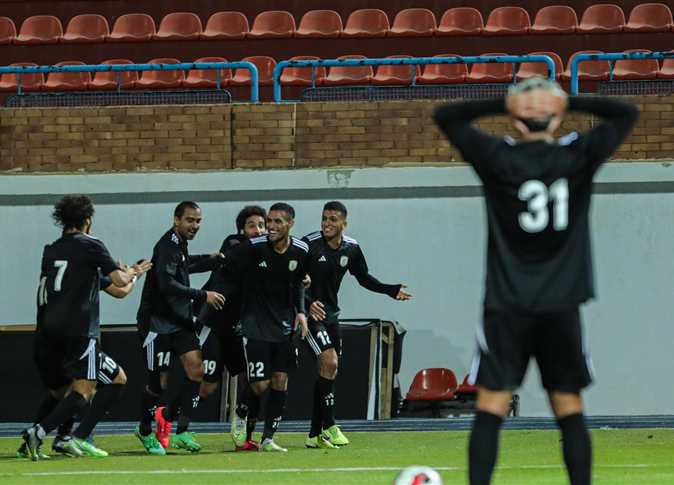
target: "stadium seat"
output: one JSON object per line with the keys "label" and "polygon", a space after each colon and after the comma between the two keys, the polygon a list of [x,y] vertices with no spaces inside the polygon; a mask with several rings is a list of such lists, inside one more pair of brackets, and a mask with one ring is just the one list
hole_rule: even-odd
{"label": "stadium seat", "polygon": [[580,33],[603,33],[618,32],[622,31],[625,25],[625,18],[623,10],[617,5],[611,4],[596,4],[588,7],[584,12],[577,30]]}
{"label": "stadium seat", "polygon": [[120,16],[115,22],[111,33],[107,40],[110,42],[142,42],[152,39],[156,32],[156,28],[155,23],[152,17],[146,14],[140,13],[132,13]]}
{"label": "stadium seat", "polygon": [[12,19],[5,17],[0,17],[0,44],[9,44],[13,41],[17,34],[15,25]]}
{"label": "stadium seat", "polygon": [[[185,76],[184,71],[180,70],[167,71],[155,70],[150,71],[143,71],[142,75],[138,81],[136,82],[134,87],[138,89],[177,88],[181,86]],[[179,60],[172,58],[157,58],[149,61],[148,64],[180,64]]]}
{"label": "stadium seat", "polygon": [[456,394],[457,396],[462,395],[466,396],[471,395],[477,395],[477,386],[473,385],[469,383],[469,375],[466,375],[463,380],[461,384],[457,387]]}
{"label": "stadium seat", "polygon": [[456,376],[452,370],[444,368],[429,368],[420,370],[415,376],[406,397],[407,401],[434,401],[453,400],[455,397],[455,392],[458,386]]}
{"label": "stadium seat", "polygon": [[[134,87],[139,76],[137,71],[122,71],[118,72],[108,71],[103,72],[96,72],[93,79],[89,84],[89,90],[117,90],[117,80],[119,79],[120,89],[130,89]],[[124,59],[110,59],[102,62],[101,64],[133,64],[132,60]]]}
{"label": "stadium seat", "polygon": [[190,12],[174,12],[166,15],[161,22],[158,31],[152,38],[156,40],[198,40],[202,32],[202,24],[198,15]]}
{"label": "stadium seat", "polygon": [[69,21],[65,33],[61,39],[62,42],[73,43],[86,43],[103,42],[110,33],[109,26],[106,18],[101,15],[95,14],[82,14],[74,17]]}
{"label": "stadium seat", "polygon": [[[21,74],[21,89],[27,91],[39,91],[44,84],[44,75],[41,73],[33,73],[29,74]],[[0,91],[17,91],[17,85],[18,83],[16,74],[5,73],[0,76]],[[10,63],[10,66],[21,67],[36,67],[37,64],[29,62]]]}
{"label": "stadium seat", "polygon": [[[83,91],[87,89],[89,84],[91,81],[91,72],[53,72],[48,74],[47,79],[42,89],[48,91]],[[54,65],[56,66],[83,65],[86,63],[79,61],[62,61]]]}
{"label": "stadium seat", "polygon": [[[419,65],[381,65],[377,67],[376,75],[372,79],[372,84],[377,85],[411,85],[413,80],[412,72],[415,72],[415,79],[421,76],[421,69]],[[412,58],[412,56],[406,55],[393,55],[385,57],[390,59],[399,58]]]}
{"label": "stadium seat", "polygon": [[[183,87],[194,88],[217,89],[217,69],[191,69],[183,82]],[[231,69],[220,69],[220,87],[226,86],[232,78],[232,73]],[[202,57],[194,61],[195,63],[204,62],[227,62],[227,60],[221,57]]]}
{"label": "stadium seat", "polygon": [[336,11],[330,10],[312,10],[305,13],[300,21],[299,27],[295,32],[295,37],[304,38],[334,38],[339,36],[343,30],[343,26],[341,17]]}
{"label": "stadium seat", "polygon": [[628,32],[666,32],[671,30],[674,23],[671,10],[667,5],[660,3],[646,3],[635,6],[631,12],[627,23],[623,29]]}
{"label": "stadium seat", "polygon": [[[275,59],[267,56],[250,56],[241,60],[252,62],[258,68],[259,80],[259,86],[268,86],[273,84],[273,71],[276,65]],[[248,86],[251,82],[251,78],[250,71],[246,69],[241,68],[236,70],[233,77],[230,82],[230,85],[237,86]]]}
{"label": "stadium seat", "polygon": [[[422,75],[417,80],[417,84],[446,84],[463,83],[468,75],[468,69],[466,64],[428,64],[425,67]],[[432,57],[454,57],[458,54],[440,54]]]}
{"label": "stadium seat", "polygon": [[63,31],[61,21],[56,17],[49,15],[37,15],[29,17],[22,23],[19,34],[15,38],[13,42],[16,44],[50,44],[57,43],[63,35]]}
{"label": "stadium seat", "polygon": [[[292,86],[313,86],[312,77],[312,68],[304,68],[286,67],[283,71],[280,77],[281,84]],[[318,67],[313,70],[315,73],[315,85],[321,85],[326,77],[326,67]],[[320,60],[320,57],[310,56],[295,56],[288,60]]]}
{"label": "stadium seat", "polygon": [[[613,80],[638,80],[655,79],[660,68],[659,64],[657,59],[651,59],[633,60],[628,59],[624,60],[619,60],[615,61],[613,72]],[[640,52],[651,52],[650,50],[642,49],[632,49],[624,51],[625,53]]]}
{"label": "stadium seat", "polygon": [[[472,83],[502,83],[511,82],[513,79],[511,63],[477,63],[472,65],[470,72],[466,79],[467,82]],[[501,53],[488,53],[480,55],[484,56],[502,56],[507,54]]]}
{"label": "stadium seat", "polygon": [[199,38],[206,40],[229,39],[243,39],[249,31],[249,25],[247,17],[243,13],[236,11],[223,11],[212,14],[208,20],[205,28]]}
{"label": "stadium seat", "polygon": [[444,36],[463,35],[476,35],[481,33],[484,27],[484,23],[483,18],[479,10],[471,7],[457,7],[446,10],[441,18],[440,23],[436,31],[436,35]]}
{"label": "stadium seat", "polygon": [[394,19],[393,24],[387,35],[394,37],[432,36],[437,27],[436,18],[432,11],[425,8],[409,8],[398,12]]}
{"label": "stadium seat", "polygon": [[351,13],[347,20],[346,25],[340,36],[344,37],[384,37],[390,29],[388,17],[385,12],[379,9],[359,9]]}
{"label": "stadium seat", "polygon": [[[357,85],[370,84],[374,74],[372,66],[368,65],[361,66],[347,66],[343,67],[337,66],[330,68],[323,84],[326,85]],[[347,55],[338,57],[339,60],[348,59],[366,59],[366,57],[361,55]]]}
{"label": "stadium seat", "polygon": [[504,7],[498,7],[491,11],[487,20],[483,33],[487,35],[519,35],[527,33],[531,24],[528,12],[524,8],[513,6],[508,6]]}
{"label": "stadium seat", "polygon": [[534,22],[529,31],[534,34],[552,34],[571,33],[575,32],[578,25],[578,20],[576,12],[572,7],[564,5],[551,5],[540,9],[535,16]]}
{"label": "stadium seat", "polygon": [[247,36],[251,38],[287,38],[292,37],[296,29],[295,19],[291,13],[286,11],[264,11],[257,15],[254,21],[251,29]]}
{"label": "stadium seat", "polygon": [[662,64],[657,74],[657,79],[674,79],[674,58],[669,58],[663,60]]}
{"label": "stadium seat", "polygon": [[[608,80],[610,68],[609,61],[605,60],[588,61],[590,60],[581,62],[578,66],[579,70],[578,71],[579,79],[587,81],[599,81]],[[566,70],[559,76],[561,80],[568,81],[571,79],[571,69],[572,61],[578,54],[601,54],[601,51],[593,50],[589,50],[585,51],[579,51],[573,54],[569,59],[566,65]]]}
{"label": "stadium seat", "polygon": [[[548,69],[547,64],[540,62],[524,62],[519,65],[516,76],[516,80],[519,81],[536,76],[548,77]],[[562,60],[559,55],[554,52],[543,51],[529,52],[527,55],[545,55],[549,56],[553,59],[555,66],[555,74],[557,78],[563,73],[564,69]]]}

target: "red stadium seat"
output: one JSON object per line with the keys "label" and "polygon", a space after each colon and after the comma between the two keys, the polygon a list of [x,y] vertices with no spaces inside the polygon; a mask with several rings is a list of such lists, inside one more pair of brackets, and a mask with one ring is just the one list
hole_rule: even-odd
{"label": "red stadium seat", "polygon": [[611,4],[596,4],[588,7],[583,14],[579,25],[577,29],[578,33],[601,33],[618,32],[622,31],[625,25],[625,18],[623,10],[617,5]]}
{"label": "red stadium seat", "polygon": [[543,8],[538,11],[535,17],[534,22],[529,32],[536,34],[548,34],[571,33],[575,32],[578,25],[578,20],[576,12],[572,7],[564,5],[552,5]]}
{"label": "red stadium seat", "polygon": [[[421,77],[421,70],[419,65],[381,65],[377,67],[376,75],[372,79],[372,84],[377,85],[411,85],[413,78],[412,73],[415,72],[415,78]],[[386,57],[391,59],[400,58],[410,58],[413,56],[405,55],[394,55]]]}
{"label": "red stadium seat", "polygon": [[[93,79],[89,85],[89,90],[116,90],[118,86],[118,78],[121,89],[130,89],[134,87],[136,82],[138,79],[138,71],[122,71],[118,72],[108,71],[103,72],[96,72]],[[133,64],[132,60],[124,59],[110,59],[102,62],[101,64]]]}
{"label": "red stadium seat", "polygon": [[527,33],[531,24],[529,15],[527,11],[521,7],[509,6],[504,7],[499,7],[491,11],[487,20],[483,33],[487,35],[519,35]]}
{"label": "red stadium seat", "polygon": [[0,17],[0,44],[9,44],[13,41],[17,34],[15,25],[12,19],[5,17]]}
{"label": "red stadium seat", "polygon": [[[516,80],[519,81],[535,76],[548,77],[548,69],[547,64],[540,62],[525,62],[520,64],[516,76]],[[559,55],[554,52],[542,51],[528,53],[527,55],[545,55],[549,56],[553,59],[555,66],[555,74],[557,78],[563,73],[564,69],[562,60]]]}
{"label": "red stadium seat", "polygon": [[[368,65],[364,65],[362,66],[348,66],[342,67],[338,66],[330,68],[328,74],[325,79],[324,85],[357,85],[370,84],[374,75],[372,66]],[[364,59],[367,57],[360,55],[348,55],[344,56],[341,56],[337,59]]]}
{"label": "red stadium seat", "polygon": [[334,38],[339,36],[343,30],[343,26],[341,17],[336,11],[330,10],[312,10],[305,13],[301,19],[299,27],[295,32],[295,37],[306,38]]}
{"label": "red stadium seat", "polygon": [[59,41],[63,34],[62,24],[58,18],[50,15],[37,15],[29,17],[22,23],[19,34],[14,40],[14,44],[53,44]]}
{"label": "red stadium seat", "polygon": [[439,25],[436,31],[436,35],[446,36],[459,35],[475,35],[479,34],[483,31],[484,25],[483,18],[479,10],[471,7],[457,7],[446,10],[442,17]]}
{"label": "red stadium seat", "polygon": [[107,40],[110,42],[142,42],[152,39],[156,32],[156,28],[155,23],[152,17],[146,14],[140,13],[132,13],[120,16],[115,22],[111,33]]}
{"label": "red stadium seat", "polygon": [[[189,73],[183,82],[183,87],[195,88],[217,89],[218,85],[217,80],[217,74],[218,70],[212,69],[194,69],[189,71]],[[232,78],[232,73],[231,69],[220,69],[220,87],[226,86]],[[227,60],[221,57],[203,57],[193,61],[196,63],[202,62],[206,63],[215,62],[227,62]]]}
{"label": "red stadium seat", "polygon": [[669,58],[663,60],[662,64],[657,74],[657,79],[674,79],[674,58]]}
{"label": "red stadium seat", "polygon": [[95,14],[82,14],[74,17],[69,21],[65,33],[61,39],[62,42],[79,43],[84,43],[103,42],[110,34],[109,26],[106,18],[101,15]]}
{"label": "red stadium seat", "polygon": [[162,20],[160,24],[159,29],[153,37],[156,40],[198,40],[202,32],[202,24],[198,15],[190,12],[174,12],[166,15]]}
{"label": "red stadium seat", "polygon": [[[625,60],[617,60],[614,65],[613,74],[613,80],[638,80],[655,79],[660,68],[659,64],[657,59],[652,59],[632,60],[629,59]],[[645,49],[631,49],[624,51],[625,53],[638,52],[652,52]]]}
{"label": "red stadium seat", "polygon": [[291,13],[286,11],[264,11],[257,15],[253,23],[252,29],[247,35],[251,38],[287,38],[292,37],[296,29],[295,19]]}
{"label": "red stadium seat", "polygon": [[[185,76],[184,71],[180,70],[167,71],[155,70],[150,71],[143,71],[141,78],[136,82],[134,87],[138,89],[161,89],[165,88],[169,89],[174,88],[179,88],[184,80]],[[157,58],[149,61],[148,64],[180,64],[179,60],[172,58]]]}
{"label": "red stadium seat", "polygon": [[672,29],[674,23],[671,10],[667,5],[660,3],[646,3],[635,6],[631,11],[628,22],[625,26],[624,30],[630,32],[666,32]]}
{"label": "red stadium seat", "polygon": [[461,385],[459,385],[456,391],[456,395],[477,395],[477,386],[473,385],[469,383],[469,375],[466,375],[463,380]]}
{"label": "red stadium seat", "polygon": [[[40,91],[44,83],[44,75],[41,73],[33,73],[29,74],[21,74],[21,89],[27,91]],[[17,91],[17,75],[8,73],[0,75],[0,91]],[[27,62],[11,63],[10,66],[21,67],[36,67],[38,64]]]}
{"label": "red stadium seat", "polygon": [[228,39],[243,39],[249,31],[249,25],[247,17],[243,13],[236,11],[224,11],[214,13],[208,20],[205,28],[200,37],[205,40]]}
{"label": "red stadium seat", "polygon": [[[241,60],[252,62],[258,68],[259,80],[259,86],[268,86],[273,84],[273,71],[276,66],[276,60],[267,56],[250,56]],[[230,85],[237,86],[248,86],[251,82],[251,77],[250,72],[246,69],[241,68],[236,70],[233,77],[230,82]]]}
{"label": "red stadium seat", "polygon": [[[418,77],[417,82],[419,84],[445,84],[464,83],[468,73],[468,69],[466,64],[429,64],[425,66],[422,76]],[[432,57],[454,57],[458,54],[440,54]]]}
{"label": "red stadium seat", "polygon": [[393,24],[387,35],[395,37],[432,36],[437,27],[436,18],[432,11],[424,8],[409,8],[401,11],[395,16]]}
{"label": "red stadium seat", "polygon": [[[472,83],[502,83],[511,82],[513,79],[511,63],[477,63],[472,65],[470,73],[466,79],[467,82]],[[507,54],[501,53],[487,53],[480,55],[487,56],[502,56]]]}
{"label": "red stadium seat", "polygon": [[453,400],[455,397],[455,392],[458,386],[456,376],[452,370],[444,368],[430,368],[421,370],[416,374],[406,396],[406,400],[411,401],[440,401]]}
{"label": "red stadium seat", "polygon": [[[314,85],[312,81],[312,68],[306,68],[286,67],[281,74],[280,81],[282,85],[297,86],[310,86]],[[322,84],[326,76],[326,67],[318,67],[313,69],[314,74],[315,76],[315,85],[320,85]],[[320,60],[320,57],[310,56],[294,56],[289,60]]]}
{"label": "red stadium seat", "polygon": [[[53,72],[48,74],[47,79],[42,89],[48,91],[82,91],[87,89],[89,84],[91,81],[91,72]],[[63,61],[54,65],[57,66],[80,65],[85,65],[85,63],[80,61]]]}
{"label": "red stadium seat", "polygon": [[350,14],[347,20],[346,25],[341,35],[343,37],[384,37],[390,29],[389,21],[385,12],[379,9],[361,9],[355,11]]}
{"label": "red stadium seat", "polygon": [[[610,65],[608,60],[595,60],[593,61],[588,60],[581,62],[578,66],[578,74],[580,80],[591,81],[601,81],[610,79],[609,78]],[[579,51],[573,54],[569,59],[566,66],[566,70],[559,76],[561,80],[568,81],[571,79],[571,69],[572,61],[578,54],[601,54],[601,51],[593,50],[586,51]]]}

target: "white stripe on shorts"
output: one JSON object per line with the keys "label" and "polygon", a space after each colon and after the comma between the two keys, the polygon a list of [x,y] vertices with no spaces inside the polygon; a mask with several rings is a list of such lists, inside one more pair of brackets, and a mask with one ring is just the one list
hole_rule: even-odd
{"label": "white stripe on shorts", "polygon": [[308,332],[306,336],[306,340],[314,352],[317,356],[321,354],[322,353],[320,348],[318,344],[315,340],[310,332]]}
{"label": "white stripe on shorts", "polygon": [[480,352],[478,351],[474,357],[472,361],[471,368],[469,374],[468,383],[471,385],[475,385],[478,374],[480,362]]}
{"label": "white stripe on shorts", "polygon": [[204,325],[201,330],[197,336],[199,343],[200,347],[204,347],[203,346],[209,336],[211,332],[211,328],[205,325]]}

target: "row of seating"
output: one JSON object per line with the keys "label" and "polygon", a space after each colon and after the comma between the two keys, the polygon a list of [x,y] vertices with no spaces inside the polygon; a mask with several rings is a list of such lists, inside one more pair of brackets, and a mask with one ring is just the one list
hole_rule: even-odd
{"label": "row of seating", "polygon": [[[408,85],[412,83],[412,73],[414,69],[417,84],[502,83],[512,82],[512,64],[483,63],[470,66],[463,64],[441,64],[421,66],[400,65],[378,66],[376,71],[370,65],[326,68],[305,68],[291,67],[284,69],[280,79],[282,85],[293,86],[388,85]],[[27,91],[109,90],[116,89],[119,81],[121,89],[201,88],[214,89],[218,86],[217,70],[191,70],[187,75],[182,71],[144,71],[140,77],[138,72],[96,72],[93,77],[87,72],[78,73],[58,72],[50,73],[45,81],[43,74],[23,74],[21,78],[21,88]],[[674,59],[665,59],[661,66],[656,59],[642,60],[619,60],[615,62],[612,79],[617,80],[657,79],[674,79]],[[610,78],[610,61],[587,61],[579,64],[579,79],[587,81],[604,81]],[[253,56],[242,59],[258,66],[260,86],[270,86],[273,82],[272,74],[277,62],[273,58],[265,56]],[[220,73],[220,86],[249,86],[251,81],[249,71],[245,69],[222,69]],[[547,76],[547,67],[544,63],[526,62],[520,64],[515,75],[518,81],[534,76]],[[571,77],[570,68],[571,59],[581,53],[600,53],[600,51],[583,51],[572,54],[565,71],[561,58],[555,52],[531,52],[532,55],[542,54],[553,57],[560,80],[569,81]],[[13,74],[3,74],[0,78],[0,91],[17,91],[17,76]],[[150,64],[178,64],[179,60],[171,58],[151,59]],[[194,62],[227,62],[223,57],[203,57]],[[102,64],[132,64],[128,59],[105,60]],[[296,56],[290,60],[318,60],[313,56]],[[64,61],[55,65],[84,65],[79,61]],[[361,55],[347,55],[339,59],[366,59]],[[33,63],[16,63],[11,66],[37,66]],[[389,58],[410,58],[405,55],[396,55]],[[456,54],[445,54],[435,57],[448,57]],[[502,53],[491,53],[486,55],[506,55]],[[629,52],[648,52],[641,50],[635,50]]]}
{"label": "row of seating", "polygon": [[14,22],[9,17],[0,17],[0,43],[31,44],[104,42],[135,42],[153,40],[192,40],[280,38],[314,38],[455,35],[489,35],[566,33],[647,32],[666,32],[673,28],[672,12],[666,4],[648,3],[635,6],[627,22],[622,7],[612,4],[592,5],[585,10],[579,23],[575,9],[568,6],[558,5],[544,7],[538,11],[532,25],[528,11],[518,6],[499,7],[491,11],[485,25],[481,13],[476,8],[466,7],[449,8],[442,16],[438,25],[433,11],[423,8],[411,8],[400,11],[395,17],[392,26],[385,12],[378,9],[359,9],[350,14],[344,28],[340,14],[331,10],[312,10],[303,15],[298,29],[292,14],[286,11],[265,11],[256,16],[251,30],[246,16],[242,12],[230,11],[217,12],[211,15],[204,29],[199,15],[188,12],[175,12],[164,16],[157,31],[153,18],[146,14],[134,13],[120,16],[115,22],[111,32],[107,19],[99,14],[77,15],[69,21],[64,34],[60,19],[49,15],[38,15],[27,18],[22,24],[18,36]]}

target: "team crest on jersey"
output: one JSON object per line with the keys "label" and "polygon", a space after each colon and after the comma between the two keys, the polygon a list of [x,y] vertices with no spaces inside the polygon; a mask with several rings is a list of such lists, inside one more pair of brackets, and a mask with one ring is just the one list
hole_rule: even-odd
{"label": "team crest on jersey", "polygon": [[296,260],[290,260],[289,262],[288,269],[291,271],[295,271],[298,265],[298,261]]}
{"label": "team crest on jersey", "polygon": [[346,255],[342,256],[341,255],[340,262],[340,266],[342,267],[346,267],[349,261],[349,260],[348,256],[344,256]]}

